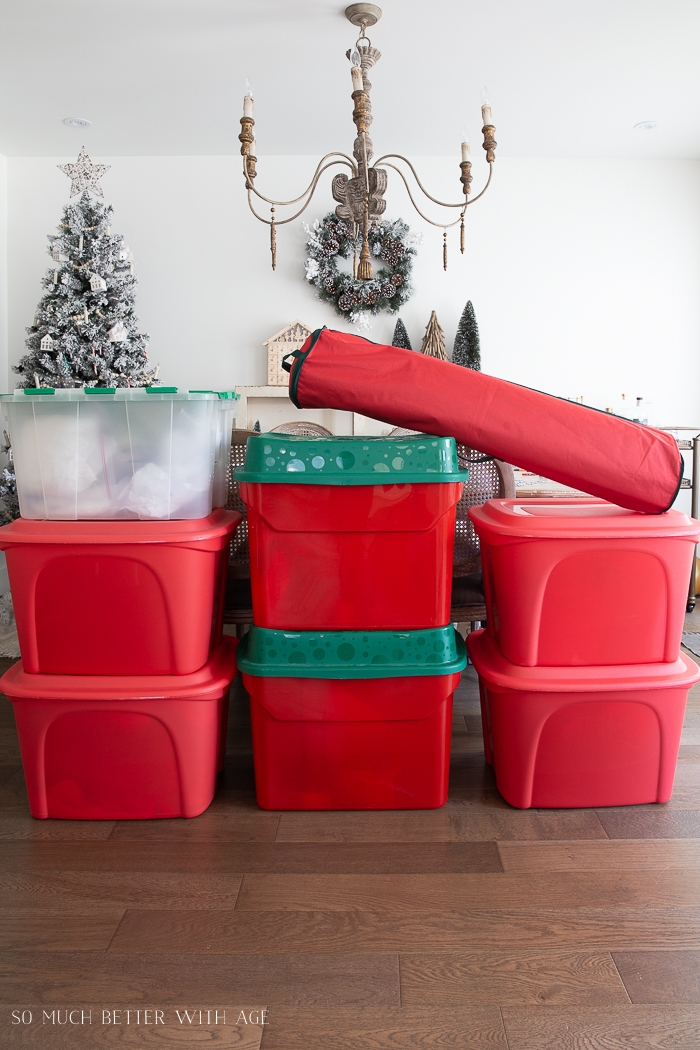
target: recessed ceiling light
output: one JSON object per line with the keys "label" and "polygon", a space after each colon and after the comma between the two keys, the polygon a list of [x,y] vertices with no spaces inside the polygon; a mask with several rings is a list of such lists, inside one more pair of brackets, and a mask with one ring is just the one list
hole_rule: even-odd
{"label": "recessed ceiling light", "polygon": [[84,118],[74,117],[64,118],[63,123],[69,126],[83,129],[91,126],[91,121]]}
{"label": "recessed ceiling light", "polygon": [[643,121],[638,123],[633,126],[635,130],[645,131],[649,131],[654,129],[658,127],[658,122],[651,120],[649,121]]}

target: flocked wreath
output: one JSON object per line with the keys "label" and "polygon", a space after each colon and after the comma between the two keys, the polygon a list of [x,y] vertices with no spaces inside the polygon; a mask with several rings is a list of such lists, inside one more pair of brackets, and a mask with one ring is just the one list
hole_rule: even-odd
{"label": "flocked wreath", "polygon": [[305,265],[305,275],[308,282],[315,286],[319,298],[332,304],[338,313],[355,322],[365,313],[376,314],[384,310],[395,314],[412,294],[410,279],[416,240],[403,220],[377,221],[370,226],[368,237],[375,277],[370,280],[356,280],[351,273],[338,268],[338,258],[349,260],[359,256],[362,242],[361,232],[351,223],[339,218],[332,212],[322,220],[316,220],[311,228],[306,226],[308,237],[306,244],[308,256]]}

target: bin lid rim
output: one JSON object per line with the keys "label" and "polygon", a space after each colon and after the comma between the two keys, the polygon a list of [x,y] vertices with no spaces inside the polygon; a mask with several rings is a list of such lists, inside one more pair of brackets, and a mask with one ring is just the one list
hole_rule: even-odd
{"label": "bin lid rim", "polygon": [[689,687],[700,679],[700,667],[684,653],[680,652],[677,660],[671,663],[655,663],[631,665],[581,666],[524,666],[514,664],[505,657],[494,639],[484,629],[468,634],[467,645],[469,655],[479,676],[492,685],[512,691],[525,692],[609,693],[645,689],[651,690],[672,687]]}
{"label": "bin lid rim", "polygon": [[566,538],[577,539],[586,538],[679,537],[700,540],[700,522],[689,517],[682,511],[672,508],[661,514],[654,515],[626,509],[604,500],[593,498],[531,498],[493,499],[483,504],[469,508],[468,515],[479,535],[490,532],[515,538]]}
{"label": "bin lid rim", "polygon": [[286,631],[252,626],[241,642],[238,657],[238,666],[241,671],[255,677],[281,677],[335,679],[364,679],[447,675],[463,670],[466,665],[466,651],[463,639],[450,624],[445,627],[408,631]]}
{"label": "bin lid rim", "polygon": [[240,512],[217,507],[206,518],[192,519],[157,519],[145,520],[123,519],[98,519],[53,520],[21,518],[0,527],[0,550],[17,545],[45,544],[49,545],[72,544],[164,544],[181,545],[227,537],[243,521]]}
{"label": "bin lid rim", "polygon": [[195,701],[215,699],[227,690],[236,673],[237,639],[225,635],[221,643],[215,648],[205,666],[192,674],[176,675],[107,676],[32,674],[25,671],[21,660],[12,666],[0,679],[2,691],[12,700],[32,699],[94,701],[98,703],[105,700],[190,700]]}
{"label": "bin lid rim", "polygon": [[[0,393],[0,401],[7,403],[26,403],[26,399],[37,397],[48,399],[51,403],[62,402],[79,402],[97,399],[109,403],[113,402],[132,401],[147,403],[162,401],[226,401],[235,403],[241,396],[232,391],[198,390],[180,390],[176,387],[137,388],[131,387],[103,388],[98,387],[80,388],[17,388],[13,393]],[[234,407],[228,403],[227,408]]]}
{"label": "bin lid rim", "polygon": [[455,438],[422,434],[403,437],[377,436],[372,437],[335,435],[321,436],[290,435],[269,432],[251,435],[247,440],[245,466],[235,469],[236,481],[315,485],[378,485],[427,482],[464,482],[468,477],[468,471],[460,469]]}

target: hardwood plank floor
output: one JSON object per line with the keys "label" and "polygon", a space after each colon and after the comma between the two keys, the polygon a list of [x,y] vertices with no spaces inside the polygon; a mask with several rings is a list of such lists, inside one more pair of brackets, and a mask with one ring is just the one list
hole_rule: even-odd
{"label": "hardwood plank floor", "polygon": [[504,1006],[502,1012],[509,1050],[696,1050],[700,1044],[700,1007],[656,1006],[636,1006],[564,1007],[543,1005],[539,1007],[520,1007]]}
{"label": "hardwood plank floor", "polygon": [[461,911],[496,907],[510,909],[595,907],[604,902],[615,908],[658,906],[665,907],[700,907],[700,878],[695,870],[670,868],[662,871],[604,871],[541,872],[535,880],[529,873],[398,875],[245,875],[236,902],[236,911],[367,911],[385,915],[402,914],[411,909],[418,912]]}
{"label": "hardwood plank floor", "polygon": [[[35,821],[29,813],[10,705],[0,706],[0,1046],[33,1048],[125,1045],[152,1050],[209,1045],[249,1050],[533,1050],[698,1050],[700,1035],[700,688],[690,697],[674,797],[669,805],[590,810],[515,811],[502,800],[483,756],[476,675],[468,668],[455,698],[449,802],[441,811],[273,813],[256,808],[249,716],[240,683],[233,689],[226,762],[211,809],[195,821]],[[22,1007],[36,1013],[71,1008],[91,1011],[161,1009],[167,1024],[12,1025],[12,1011]],[[176,1011],[226,1009],[226,1024],[179,1025]],[[250,1012],[266,1008],[265,1025],[229,1023],[238,1002]]]}
{"label": "hardwood plank floor", "polygon": [[[700,840],[674,840],[656,841],[648,840],[625,841],[528,843],[499,843],[499,851],[504,870],[536,873],[549,871],[650,870],[661,870],[669,868],[700,868]],[[634,810],[630,810],[630,816],[634,817]]]}
{"label": "hardwood plank floor", "polygon": [[307,1011],[294,1007],[283,1007],[270,1011],[270,1024],[264,1029],[263,1050],[434,1050],[445,1047],[455,1050],[508,1050],[500,1010],[495,1007],[421,1007],[403,1006],[378,1009],[371,1007],[326,1009],[315,1007],[311,1024]]}
{"label": "hardwood plank floor", "polygon": [[606,952],[531,953],[519,951],[497,952],[474,951],[406,954],[401,955],[401,995],[403,1005],[470,1005],[519,1003],[524,1004],[554,1003],[583,1005],[629,1003],[629,997],[611,956]]}
{"label": "hardwood plank floor", "polygon": [[477,909],[460,912],[409,912],[401,916],[353,911],[340,912],[310,911],[225,912],[187,911],[160,913],[156,911],[127,911],[110,945],[110,951],[157,952],[260,952],[297,951],[358,952],[364,949],[379,952],[403,952],[451,950],[484,946],[501,949],[568,948],[576,946],[594,949],[617,948],[700,948],[700,908],[594,908],[558,909]]}
{"label": "hardwood plank floor", "polygon": [[158,954],[76,951],[29,950],[20,952],[0,952],[0,986],[5,1000],[15,1003],[34,1002],[58,1006],[68,1002],[100,1005],[159,1004],[213,1007],[232,998],[256,1006],[267,1005],[380,1007],[400,1005],[399,958],[391,953],[342,953],[216,954],[166,953]]}
{"label": "hardwood plank floor", "polygon": [[632,1002],[641,1004],[664,1003],[687,1003],[700,1005],[700,952],[696,950],[679,951],[633,952],[616,952],[613,958]]}

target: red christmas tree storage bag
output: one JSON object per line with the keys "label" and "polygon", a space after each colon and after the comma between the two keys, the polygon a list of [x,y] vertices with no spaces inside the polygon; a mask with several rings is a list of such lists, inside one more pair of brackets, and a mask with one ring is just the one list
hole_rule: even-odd
{"label": "red christmas tree storage bag", "polygon": [[327,408],[355,412],[396,425],[440,436],[452,436],[462,444],[629,509],[647,513],[662,513],[672,505],[680,486],[683,466],[675,439],[670,434],[591,408],[398,347],[376,344],[352,334],[320,329],[285,360],[290,370],[290,398],[298,408]]}

